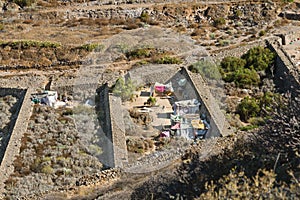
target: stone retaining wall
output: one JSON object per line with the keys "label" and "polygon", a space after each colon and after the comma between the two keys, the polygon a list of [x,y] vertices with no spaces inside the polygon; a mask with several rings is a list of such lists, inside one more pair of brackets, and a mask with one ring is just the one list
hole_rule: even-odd
{"label": "stone retaining wall", "polygon": [[[186,3],[190,2],[205,6],[210,5],[216,5],[221,3],[227,5],[236,5],[245,2],[252,4],[260,3],[260,1],[248,1],[244,0],[238,1],[218,0],[212,1],[214,2],[187,0],[189,1],[182,0],[178,0],[158,1],[155,5],[155,1],[143,0],[144,3],[140,4],[136,6],[129,4],[125,8],[126,3],[124,3],[124,0],[107,0],[102,2],[89,2],[81,4],[74,4],[72,9],[68,8],[63,10],[55,11],[56,10],[45,12],[23,12],[18,14],[18,19],[35,20],[42,20],[46,19],[53,20],[59,18],[69,19],[88,18],[124,18],[122,19],[136,18],[140,17],[142,12],[145,10],[151,12],[151,8],[157,6],[164,4],[168,5]],[[152,12],[155,14],[164,14],[162,13],[158,13]]]}
{"label": "stone retaining wall", "polygon": [[216,62],[221,61],[224,57],[231,56],[236,57],[240,57],[244,54],[250,49],[257,46],[264,46],[266,45],[265,40],[260,40],[256,41],[250,42],[246,44],[241,44],[236,48],[234,48],[230,47],[230,49],[226,48],[211,53],[211,55],[214,59]]}
{"label": "stone retaining wall", "polygon": [[109,170],[104,170],[98,173],[86,176],[85,176],[81,178],[77,181],[76,182],[76,186],[82,186],[82,185],[86,186],[95,185],[99,183],[106,182],[115,179],[117,179],[123,173],[118,169],[107,169]]}
{"label": "stone retaining wall", "polygon": [[0,89],[0,93],[9,94],[19,97],[19,109],[18,113],[15,113],[15,120],[11,126],[12,128],[10,139],[7,145],[6,150],[1,163],[0,170],[0,198],[3,193],[4,187],[4,183],[10,175],[14,170],[13,163],[15,156],[19,154],[21,143],[21,139],[26,131],[27,129],[28,121],[30,117],[31,113],[31,102],[30,98],[31,92],[29,89],[20,89],[10,88],[8,89]]}
{"label": "stone retaining wall", "polygon": [[277,85],[281,92],[291,92],[293,96],[293,91],[299,90],[300,86],[300,70],[294,65],[289,56],[283,49],[280,44],[279,41],[275,40],[267,40],[267,44],[268,48],[277,54],[275,62],[274,76],[275,80],[275,84]]}
{"label": "stone retaining wall", "polygon": [[100,87],[97,91],[98,95],[96,99],[96,108],[98,116],[101,126],[103,130],[105,139],[103,139],[102,145],[103,153],[103,157],[100,161],[108,167],[123,167],[123,163],[127,163],[128,158],[125,134],[125,125],[123,120],[123,116],[121,106],[121,98],[110,95],[108,85],[107,83]]}
{"label": "stone retaining wall", "polygon": [[117,96],[110,95],[109,97],[110,109],[111,115],[110,113],[111,119],[110,117],[112,129],[112,139],[114,155],[114,163],[115,167],[118,167],[123,168],[124,164],[128,163],[128,158],[126,142],[125,133],[125,125],[123,115],[123,110],[121,107],[122,102],[120,97],[115,97]]}
{"label": "stone retaining wall", "polygon": [[101,159],[102,164],[106,165],[108,167],[115,167],[115,164],[114,159],[115,159],[113,143],[113,134],[111,118],[111,109],[108,84],[103,85],[97,89],[96,108],[97,113],[100,124],[103,130],[104,134],[102,138],[101,146],[103,151]]}
{"label": "stone retaining wall", "polygon": [[300,18],[300,13],[292,12],[284,12],[279,15],[287,19],[292,20],[298,20],[299,22]]}

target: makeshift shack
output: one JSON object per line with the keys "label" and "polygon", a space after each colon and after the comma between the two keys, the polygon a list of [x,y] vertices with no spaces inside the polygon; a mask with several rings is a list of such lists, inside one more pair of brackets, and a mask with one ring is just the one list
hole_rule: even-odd
{"label": "makeshift shack", "polygon": [[38,93],[31,94],[31,101],[34,103],[38,103],[42,104],[56,108],[59,107],[68,105],[66,103],[66,102],[59,101],[58,98],[58,93],[55,91],[47,91],[48,90]]}
{"label": "makeshift shack", "polygon": [[173,86],[172,88],[172,83],[170,82],[167,84],[163,84],[156,82],[154,85],[154,90],[157,95],[171,95],[174,91]]}
{"label": "makeshift shack", "polygon": [[181,116],[185,114],[194,114],[199,113],[201,104],[197,99],[193,99],[191,100],[178,101],[173,104],[174,115],[179,115]]}

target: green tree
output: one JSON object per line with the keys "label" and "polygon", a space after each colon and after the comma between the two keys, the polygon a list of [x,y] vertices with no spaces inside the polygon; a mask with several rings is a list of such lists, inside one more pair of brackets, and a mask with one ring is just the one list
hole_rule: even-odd
{"label": "green tree", "polygon": [[113,94],[117,96],[121,97],[122,101],[131,100],[133,98],[134,92],[135,90],[136,92],[136,84],[129,78],[126,82],[123,78],[119,78],[116,82],[116,83],[113,88]]}

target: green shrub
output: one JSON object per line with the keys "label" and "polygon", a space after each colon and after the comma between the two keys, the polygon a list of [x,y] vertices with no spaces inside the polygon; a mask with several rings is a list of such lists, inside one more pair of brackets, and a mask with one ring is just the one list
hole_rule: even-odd
{"label": "green shrub", "polygon": [[149,105],[154,106],[156,104],[157,100],[155,97],[150,96],[147,100],[147,104],[151,104]]}
{"label": "green shrub", "polygon": [[267,33],[266,32],[265,30],[261,30],[259,33],[259,36],[263,36]]}
{"label": "green shrub", "polygon": [[147,48],[138,48],[131,51],[126,52],[126,57],[129,59],[133,59],[150,58],[152,56],[155,51],[155,49],[150,47],[145,47]]}
{"label": "green shrub", "polygon": [[182,62],[183,61],[179,58],[167,56],[165,56],[154,60],[153,62],[157,64],[181,64]]}
{"label": "green shrub", "polygon": [[222,46],[228,46],[230,44],[229,40],[219,40],[219,45]]}
{"label": "green shrub", "polygon": [[103,49],[104,47],[103,45],[95,43],[90,43],[92,44],[85,44],[78,48],[83,49],[90,52],[95,51],[99,51]]}
{"label": "green shrub", "polygon": [[50,165],[45,165],[47,166],[44,166],[41,170],[42,173],[49,174],[53,174],[54,170]]}
{"label": "green shrub", "polygon": [[259,107],[259,103],[256,99],[248,97],[245,97],[237,107],[237,112],[240,116],[240,119],[243,121],[247,122],[251,117],[255,117],[259,116],[259,114],[261,110],[260,105]]}
{"label": "green shrub", "polygon": [[240,128],[241,131],[247,131],[252,130],[259,127],[257,126],[259,125],[247,125]]}
{"label": "green shrub", "polygon": [[93,155],[97,156],[101,155],[103,151],[102,152],[102,148],[97,145],[95,145],[91,144],[90,146],[89,144],[89,150],[92,154]]}
{"label": "green shrub", "polygon": [[260,46],[252,48],[247,52],[247,53],[242,56],[242,60],[243,58],[246,62],[246,67],[249,68],[259,71],[265,70],[274,63],[275,55],[275,54],[271,52],[268,48],[264,48]]}
{"label": "green shrub", "polygon": [[251,88],[254,86],[258,86],[260,82],[260,78],[256,71],[252,69],[250,69],[244,68],[239,70],[235,73],[233,75],[233,80],[238,87],[243,88]]}
{"label": "green shrub", "polygon": [[227,82],[235,82],[238,87],[245,88],[250,88],[253,86],[257,86],[260,82],[260,78],[256,71],[252,69],[245,68],[246,62],[245,60],[239,58],[233,57],[225,57],[221,62],[221,66],[220,71],[222,75],[222,78]]}
{"label": "green shrub", "polygon": [[265,118],[259,117],[253,117],[249,119],[248,122],[255,126],[261,126],[265,124],[266,123],[264,119]]}
{"label": "green shrub", "polygon": [[235,82],[238,87],[243,88],[250,88],[253,86],[258,86],[260,82],[260,78],[257,72],[266,70],[270,66],[274,63],[275,55],[269,49],[265,48],[258,46],[260,47],[255,47],[251,49],[245,54],[241,58],[233,57],[226,57],[221,61],[220,66],[220,70],[222,77],[225,82]]}
{"label": "green shrub", "polygon": [[19,49],[19,48],[23,49],[27,49],[31,47],[44,48],[57,48],[62,45],[58,43],[46,41],[42,41],[24,40],[19,40],[21,41],[6,42],[2,41],[1,43],[0,41],[0,46],[3,48],[7,46],[9,46],[14,49]]}
{"label": "green shrub", "polygon": [[26,7],[31,6],[34,2],[35,4],[35,0],[14,0],[12,1],[18,5],[23,8]]}
{"label": "green shrub", "polygon": [[265,94],[260,97],[253,98],[247,97],[245,97],[237,107],[237,112],[240,116],[240,120],[248,122],[252,124],[250,125],[256,126],[260,126],[265,124],[267,122],[265,121],[268,117],[268,113],[273,110],[272,109],[273,105],[274,107],[274,103],[277,103],[281,101],[280,98],[281,98],[279,94],[274,93],[270,92],[266,92]]}
{"label": "green shrub", "polygon": [[79,114],[92,115],[94,113],[94,109],[93,107],[82,104],[80,104],[78,105],[71,110],[72,112],[69,113],[68,110],[66,110],[67,114]]}
{"label": "green shrub", "polygon": [[203,78],[214,79],[216,80],[221,79],[221,75],[218,68],[215,64],[215,63],[205,60],[201,61],[197,61],[199,62],[193,64],[188,67],[188,70],[194,73],[199,73],[201,74]]}
{"label": "green shrub", "polygon": [[222,72],[225,73],[231,73],[243,68],[244,68],[245,64],[246,66],[246,61],[240,58],[234,57],[232,57],[228,56],[230,57],[225,57],[221,62],[220,64]]}
{"label": "green shrub", "polygon": [[73,115],[73,110],[71,108],[67,108],[67,109],[63,111],[62,115],[64,116],[65,115]]}
{"label": "green shrub", "polygon": [[149,14],[146,12],[142,12],[140,18],[142,22],[148,23],[150,20]]}
{"label": "green shrub", "polygon": [[140,67],[140,66],[149,64],[149,62],[145,60],[140,60],[142,61],[139,61],[132,66],[135,67]]}
{"label": "green shrub", "polygon": [[236,18],[240,18],[243,14],[242,10],[236,10],[235,15]]}
{"label": "green shrub", "polygon": [[226,20],[222,17],[221,17],[214,19],[214,25],[215,27],[219,27],[226,24]]}

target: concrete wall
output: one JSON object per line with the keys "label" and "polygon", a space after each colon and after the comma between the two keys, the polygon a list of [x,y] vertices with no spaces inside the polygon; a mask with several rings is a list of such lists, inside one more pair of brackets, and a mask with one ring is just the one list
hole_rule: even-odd
{"label": "concrete wall", "polygon": [[300,32],[297,32],[293,31],[288,34],[284,35],[283,36],[284,39],[282,40],[285,41],[285,44],[289,44],[290,42],[294,42],[293,41],[298,39],[299,37],[300,39]]}
{"label": "concrete wall", "polygon": [[[174,89],[174,93],[177,99],[180,100],[199,99],[200,97],[196,92],[192,83],[188,78],[184,72],[185,71],[181,70],[179,71],[167,81],[165,83],[171,82]],[[185,85],[183,86],[181,86],[177,83],[182,79],[186,79],[187,81]]]}
{"label": "concrete wall", "polygon": [[114,157],[112,129],[111,118],[111,114],[109,96],[109,89],[107,84],[103,85],[97,89],[96,106],[96,111],[98,116],[99,122],[103,130],[103,136],[101,137],[102,141],[101,140],[101,145],[103,152],[100,158],[101,163],[109,167],[115,167]]}
{"label": "concrete wall", "polygon": [[117,96],[110,95],[109,98],[111,116],[112,136],[113,147],[114,155],[114,162],[116,167],[122,167],[128,162],[128,158],[126,142],[125,133],[125,125],[123,115],[123,109],[121,109],[121,106],[122,102],[120,97],[115,97]]}
{"label": "concrete wall", "polygon": [[267,45],[269,49],[277,54],[275,62],[274,77],[274,81],[278,88],[279,88],[280,92],[286,92],[288,91],[292,93],[293,96],[293,91],[298,90],[299,90],[300,86],[300,73],[299,69],[295,66],[293,64],[288,55],[282,48],[277,40],[267,40]]}
{"label": "concrete wall", "polygon": [[103,156],[100,158],[102,163],[109,167],[123,167],[123,164],[127,163],[128,159],[126,142],[125,133],[125,125],[123,119],[123,115],[121,107],[121,98],[113,96],[109,94],[109,89],[108,84],[103,84],[97,91],[98,95],[96,99],[96,108],[101,126],[103,130],[104,135],[101,137],[103,141],[101,145],[103,150]]}
{"label": "concrete wall", "polygon": [[15,120],[11,122],[11,135],[4,154],[0,167],[0,199],[4,189],[4,183],[10,175],[14,171],[13,162],[16,157],[15,156],[19,154],[21,143],[20,141],[27,129],[28,121],[30,117],[31,113],[31,101],[30,99],[31,91],[28,89],[5,88],[7,89],[0,89],[0,95],[10,95],[10,94],[19,98],[18,102],[19,106],[18,112],[13,115]]}

